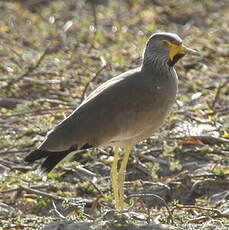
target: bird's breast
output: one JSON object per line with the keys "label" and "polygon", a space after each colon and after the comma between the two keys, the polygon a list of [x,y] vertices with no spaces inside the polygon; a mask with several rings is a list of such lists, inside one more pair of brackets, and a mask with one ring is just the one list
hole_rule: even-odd
{"label": "bird's breast", "polygon": [[173,104],[175,100],[177,89],[178,82],[176,73],[174,72],[168,76],[161,76],[165,78],[163,79],[153,78],[148,82],[148,86],[145,87],[145,92],[139,95],[139,100],[136,104],[138,109],[134,108],[132,112],[130,107],[129,116],[126,116],[126,120],[125,124],[118,135],[112,138],[111,142],[116,143],[122,146],[131,145],[135,144],[140,141],[152,135],[154,131],[160,127],[164,120],[169,110]]}

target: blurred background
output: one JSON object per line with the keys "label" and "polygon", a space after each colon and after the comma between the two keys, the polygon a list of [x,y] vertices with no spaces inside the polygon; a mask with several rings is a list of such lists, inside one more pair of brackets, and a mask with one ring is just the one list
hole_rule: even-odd
{"label": "blurred background", "polygon": [[[83,152],[75,156],[76,161],[57,168],[49,177],[49,186],[44,182],[33,171],[37,166],[26,166],[23,162],[23,158],[27,153],[41,142],[48,131],[72,111],[92,90],[105,81],[123,72],[141,65],[141,57],[145,43],[152,33],[160,31],[174,32],[180,35],[187,46],[200,51],[200,57],[185,57],[176,66],[180,81],[177,102],[163,127],[151,138],[136,146],[129,164],[126,189],[128,195],[134,193],[153,193],[162,196],[170,205],[176,203],[209,206],[224,211],[228,192],[228,144],[229,131],[228,74],[228,54],[229,10],[228,1],[200,0],[85,0],[17,0],[13,1],[0,1],[0,182],[0,206],[4,211],[0,212],[0,226],[9,226],[13,221],[5,218],[10,214],[17,217],[26,225],[26,219],[28,215],[53,217],[51,199],[28,190],[36,185],[38,190],[66,197],[88,198],[87,208],[82,206],[82,212],[92,215],[89,209],[93,206],[95,218],[99,216],[99,211],[112,208],[112,197],[108,181],[112,157],[111,150],[95,150],[91,152]],[[174,217],[179,226],[203,213],[189,212],[185,209],[177,208]],[[97,178],[96,188],[82,172],[74,171],[79,166],[93,172],[92,179]],[[135,200],[128,203],[132,205],[136,202],[135,211],[147,216]],[[102,201],[94,208],[93,203],[103,193],[107,201]],[[161,222],[167,222],[163,214],[160,218]],[[217,220],[224,226],[225,218]],[[155,208],[153,204],[148,204],[151,208]],[[159,214],[152,211],[154,217]]]}

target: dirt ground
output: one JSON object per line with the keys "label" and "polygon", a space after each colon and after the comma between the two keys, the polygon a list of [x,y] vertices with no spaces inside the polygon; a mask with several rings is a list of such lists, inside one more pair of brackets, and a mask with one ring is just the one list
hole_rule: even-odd
{"label": "dirt ground", "polygon": [[[229,229],[229,171],[228,167],[229,145],[229,77],[228,73],[229,55],[229,5],[227,0],[216,1],[212,0],[122,0],[117,1],[93,0],[16,0],[0,2],[0,226],[0,230],[37,229],[53,230],[88,229],[159,229],[215,229],[224,230]],[[136,145],[129,160],[125,185],[125,213],[114,212],[114,200],[110,184],[110,171],[113,157],[111,148],[77,152],[71,161],[60,164],[45,178],[36,171],[39,164],[26,165],[22,159],[43,140],[47,132],[71,112],[96,87],[110,78],[141,64],[141,56],[146,40],[155,31],[177,32],[183,39],[186,45],[201,52],[199,57],[185,57],[175,66],[179,76],[179,91],[177,101],[162,127],[150,138]]]}

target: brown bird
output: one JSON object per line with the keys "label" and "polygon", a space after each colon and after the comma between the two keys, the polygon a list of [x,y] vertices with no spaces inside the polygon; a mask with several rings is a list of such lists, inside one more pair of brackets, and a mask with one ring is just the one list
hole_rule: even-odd
{"label": "brown bird", "polygon": [[[25,161],[31,163],[42,158],[45,159],[41,166],[45,172],[49,172],[63,159],[67,156],[70,152],[94,147],[111,146],[114,148],[114,159],[111,172],[112,185],[114,193],[115,203],[116,209],[122,210],[124,206],[124,193],[123,186],[125,178],[125,173],[128,160],[131,149],[135,144],[151,136],[154,131],[161,125],[174,101],[176,96],[178,85],[177,75],[174,66],[178,60],[187,54],[192,54],[196,56],[197,52],[184,46],[180,37],[173,33],[163,33],[154,33],[147,41],[143,56],[143,61],[141,66],[121,74],[111,79],[104,83],[91,93],[71,114],[52,130],[48,133],[44,141],[38,148],[31,152],[25,157]],[[125,154],[118,170],[119,152],[119,148],[125,148]]]}

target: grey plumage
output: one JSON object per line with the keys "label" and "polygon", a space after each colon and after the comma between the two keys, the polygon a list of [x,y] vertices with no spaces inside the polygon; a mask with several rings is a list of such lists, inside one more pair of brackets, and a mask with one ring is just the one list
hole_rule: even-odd
{"label": "grey plumage", "polygon": [[178,82],[177,75],[173,66],[185,54],[181,52],[176,54],[173,59],[169,58],[170,47],[165,41],[180,43],[183,41],[175,34],[169,33],[159,33],[151,36],[147,43],[143,56],[143,61],[141,67],[131,70],[111,79],[100,86],[88,96],[78,108],[49,133],[43,143],[39,146],[37,150],[32,151],[24,160],[28,162],[32,162],[41,158],[47,158],[42,165],[45,171],[49,171],[69,153],[75,150],[84,148],[101,146],[126,147],[132,146],[148,137],[160,126],[173,103],[176,95]]}

